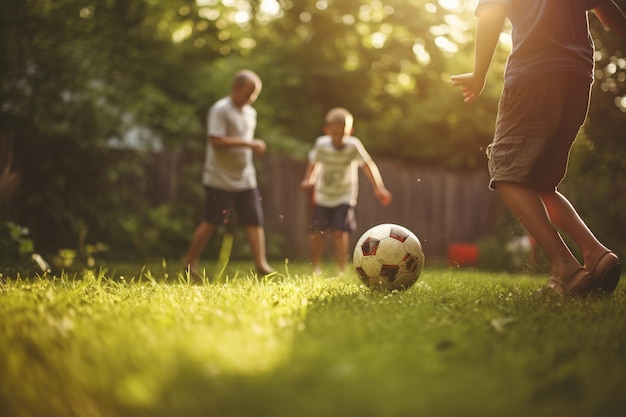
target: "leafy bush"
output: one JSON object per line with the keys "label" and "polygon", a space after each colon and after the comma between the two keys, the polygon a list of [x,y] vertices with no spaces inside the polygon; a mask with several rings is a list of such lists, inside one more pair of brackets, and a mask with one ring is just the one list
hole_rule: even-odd
{"label": "leafy bush", "polygon": [[8,261],[12,261],[23,260],[29,255],[34,252],[34,244],[32,240],[29,236],[29,229],[16,224],[12,222],[6,222],[0,226],[0,260],[5,262]]}
{"label": "leafy bush", "polygon": [[191,215],[184,209],[176,210],[170,205],[163,204],[155,207],[148,208],[140,213],[134,212],[127,212],[118,219],[118,224],[122,232],[112,244],[112,249],[117,259],[144,259],[156,256],[168,258],[182,256],[188,245],[194,228]]}

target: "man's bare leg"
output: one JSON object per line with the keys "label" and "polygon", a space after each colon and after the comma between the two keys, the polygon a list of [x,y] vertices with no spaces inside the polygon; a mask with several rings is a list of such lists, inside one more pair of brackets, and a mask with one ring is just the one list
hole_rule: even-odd
{"label": "man's bare leg", "polygon": [[199,257],[213,233],[215,229],[214,225],[203,220],[197,227],[192,237],[188,251],[183,261],[185,268],[189,268],[190,272],[197,274],[199,273],[198,266]]}
{"label": "man's bare leg", "polygon": [[251,248],[255,265],[258,272],[264,274],[268,274],[274,272],[274,270],[269,264],[266,257],[266,245],[264,228],[261,226],[248,226],[246,229],[248,238]]}

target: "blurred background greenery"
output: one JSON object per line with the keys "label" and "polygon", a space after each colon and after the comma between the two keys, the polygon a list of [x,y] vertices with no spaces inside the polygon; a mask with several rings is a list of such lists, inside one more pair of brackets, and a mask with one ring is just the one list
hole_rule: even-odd
{"label": "blurred background greenery", "polygon": [[[485,169],[484,149],[491,139],[504,66],[511,38],[503,33],[485,93],[473,106],[463,104],[459,92],[449,86],[449,75],[472,69],[475,21],[472,2],[456,0],[48,0],[3,0],[0,10],[0,222],[8,225],[0,238],[1,260],[7,263],[34,250],[46,254],[58,254],[60,248],[70,248],[88,264],[98,247],[103,257],[141,259],[166,252],[175,255],[184,251],[202,204],[201,173],[207,107],[226,94],[233,73],[244,66],[256,70],[264,80],[264,90],[255,106],[259,112],[258,136],[268,140],[270,152],[282,152],[303,159],[328,107],[345,106],[354,112],[359,135],[374,157],[452,169]],[[626,42],[607,32],[593,15],[589,15],[596,46],[596,78],[588,121],[574,150],[565,190],[598,235],[618,252],[625,253],[626,221],[622,213],[626,205],[626,148],[623,143],[626,130]],[[150,197],[151,177],[147,175],[155,152],[180,152],[183,156],[174,201],[159,205]]]}

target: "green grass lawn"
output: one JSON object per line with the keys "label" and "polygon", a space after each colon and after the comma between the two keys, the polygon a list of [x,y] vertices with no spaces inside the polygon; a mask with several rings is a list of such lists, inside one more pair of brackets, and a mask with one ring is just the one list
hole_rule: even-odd
{"label": "green grass lawn", "polygon": [[[164,264],[145,266],[124,265],[85,274],[37,277],[6,277],[0,288],[0,415],[9,417],[242,416],[343,416],[499,416],[626,416],[626,285],[622,282],[612,297],[556,300],[537,293],[545,278],[526,275],[494,274],[463,269],[427,268],[410,291],[388,293],[372,292],[360,285],[353,271],[342,277],[311,277],[308,265],[285,265],[276,276],[257,278],[244,265],[231,264],[219,278],[188,282],[178,269]],[[209,277],[218,273],[209,266]]]}

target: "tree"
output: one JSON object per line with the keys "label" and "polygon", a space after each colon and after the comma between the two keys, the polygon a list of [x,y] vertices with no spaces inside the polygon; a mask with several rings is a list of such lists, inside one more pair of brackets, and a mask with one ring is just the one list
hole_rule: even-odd
{"label": "tree", "polygon": [[133,186],[144,187],[144,154],[122,155],[110,146],[113,141],[139,131],[150,144],[173,142],[177,138],[198,134],[201,128],[196,117],[196,106],[191,98],[193,80],[178,64],[186,52],[173,47],[169,37],[157,31],[162,11],[142,1],[111,1],[89,6],[79,0],[29,2],[9,0],[2,3],[2,45],[0,49],[2,120],[2,133],[14,138],[15,164],[21,175],[20,188],[13,205],[15,219],[30,228],[38,245],[42,250],[76,246],[84,233],[102,240],[125,242],[120,236],[129,217],[120,214],[144,210],[148,202],[133,191]]}
{"label": "tree", "polygon": [[498,90],[493,91],[474,107],[465,106],[456,91],[449,87],[448,74],[469,66],[471,62],[472,35],[465,31],[466,27],[454,28],[463,21],[456,13],[467,17],[469,10],[448,10],[431,2],[415,0],[378,2],[362,1],[328,2],[303,1],[285,6],[282,17],[272,22],[264,37],[257,42],[264,56],[277,57],[273,60],[265,58],[265,78],[274,109],[271,119],[281,126],[285,134],[308,145],[319,132],[324,113],[333,106],[345,106],[355,114],[357,133],[374,154],[406,159],[410,161],[456,167],[476,168],[484,158],[484,149],[490,140],[489,130],[484,127],[493,125]]}

